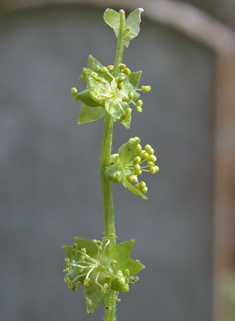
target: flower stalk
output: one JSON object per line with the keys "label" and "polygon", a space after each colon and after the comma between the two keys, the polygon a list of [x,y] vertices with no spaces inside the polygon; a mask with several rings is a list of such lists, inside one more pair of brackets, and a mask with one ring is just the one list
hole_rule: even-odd
{"label": "flower stalk", "polygon": [[[104,130],[100,163],[100,176],[101,180],[102,200],[103,206],[104,228],[104,236],[108,238],[111,234],[115,236],[115,226],[113,205],[112,186],[112,182],[106,178],[105,173],[105,168],[109,165],[112,147],[113,125],[113,119],[110,115],[106,113],[105,117],[104,126]],[[120,10],[120,23],[118,39],[115,62],[114,65],[113,76],[117,77],[119,69],[118,68],[119,64],[121,64],[124,50],[125,40],[125,12],[122,10]],[[116,291],[110,290],[109,294],[105,297],[105,312],[104,321],[116,321],[116,297],[117,299]],[[115,237],[112,237],[110,243],[110,247],[116,243]]]}

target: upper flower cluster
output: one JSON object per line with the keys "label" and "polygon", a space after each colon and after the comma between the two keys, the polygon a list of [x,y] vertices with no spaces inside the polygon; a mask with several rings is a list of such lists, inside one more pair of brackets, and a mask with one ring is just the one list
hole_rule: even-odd
{"label": "upper flower cluster", "polygon": [[65,268],[64,272],[67,272],[65,280],[71,290],[75,291],[79,285],[84,285],[84,291],[87,308],[87,312],[94,312],[96,309],[102,302],[111,289],[119,292],[129,292],[129,286],[135,283],[138,279],[138,277],[133,275],[141,271],[144,267],[140,262],[129,258],[134,244],[134,240],[132,240],[117,244],[109,248],[110,237],[108,238],[104,238],[102,242],[98,240],[90,240],[76,237],[75,242],[73,246],[62,246],[68,256],[65,260]]}
{"label": "upper flower cluster", "polygon": [[139,89],[138,86],[141,76],[142,71],[133,72],[123,64],[119,64],[119,72],[117,78],[112,75],[113,65],[103,66],[100,62],[90,55],[88,60],[87,67],[83,69],[83,72],[80,77],[81,81],[86,79],[87,84],[87,88],[84,90],[78,93],[76,88],[72,88],[71,92],[75,100],[81,100],[83,104],[82,104],[78,122],[79,124],[96,120],[102,117],[106,112],[112,116],[116,120],[120,122],[124,127],[129,128],[130,126],[132,109],[130,107],[131,102],[135,106],[137,111],[141,113],[143,104],[142,100],[137,100],[140,95],[137,91],[150,92],[150,86],[143,86]]}

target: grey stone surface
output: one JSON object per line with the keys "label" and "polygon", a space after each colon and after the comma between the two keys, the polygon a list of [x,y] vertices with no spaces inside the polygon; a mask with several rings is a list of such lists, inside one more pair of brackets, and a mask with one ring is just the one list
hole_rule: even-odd
{"label": "grey stone surface", "polygon": [[[86,320],[102,320],[103,305],[92,315],[86,315],[82,287],[75,293],[69,290],[63,280],[63,260],[65,256],[61,248],[61,244],[72,244],[74,236],[101,239],[103,228],[100,185],[99,178],[99,162],[103,125],[103,120],[85,125],[77,126],[79,103],[74,102],[70,94],[70,88],[76,85],[80,91],[85,85],[77,79],[90,53],[106,65],[114,62],[116,42],[113,32],[102,20],[103,10],[94,7],[58,6],[18,12],[0,17],[0,193],[1,283],[0,319],[5,321]],[[149,188],[147,202],[133,195],[119,184],[113,186],[118,242],[136,238],[132,257],[146,264],[146,268],[140,275],[140,280],[128,294],[121,294],[122,301],[118,307],[118,320],[211,321],[211,303],[213,169],[213,78],[214,57],[211,52],[197,43],[173,31],[143,19],[140,36],[131,42],[129,49],[125,51],[124,62],[133,70],[143,69],[141,85],[149,84],[153,87],[151,93],[143,95],[144,105],[142,114],[133,113],[132,127],[129,131],[116,122],[114,133],[113,152],[132,136],[139,136],[143,145],[149,143],[155,148],[160,169],[158,174],[144,177]]]}

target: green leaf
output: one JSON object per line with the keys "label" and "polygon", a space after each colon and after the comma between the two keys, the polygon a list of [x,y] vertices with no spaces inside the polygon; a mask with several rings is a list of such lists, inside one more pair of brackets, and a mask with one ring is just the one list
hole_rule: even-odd
{"label": "green leaf", "polygon": [[[125,115],[127,116],[123,119],[117,120],[127,129],[131,128],[130,127],[131,119],[131,113],[127,114],[129,115]],[[125,111],[128,107],[129,109],[129,105],[125,105],[124,109]]]}
{"label": "green leaf", "polygon": [[138,273],[146,267],[138,261],[134,260],[130,258],[128,258],[125,264],[122,266],[121,270],[124,274],[127,268],[128,269],[130,273],[130,277],[131,276]]}
{"label": "green leaf", "polygon": [[107,97],[111,96],[112,91],[111,84],[103,77],[100,79],[102,80],[101,82],[96,80],[93,76],[93,71],[89,69],[85,68],[82,70],[86,77],[88,86],[95,94],[101,101],[100,106],[104,106],[105,100],[106,102]]}
{"label": "green leaf", "polygon": [[123,174],[120,168],[119,167],[119,163],[116,163],[106,168],[105,173],[106,178],[112,181],[113,182],[117,183],[121,183],[123,179]]}
{"label": "green leaf", "polygon": [[[140,30],[139,26],[141,21],[141,14],[144,10],[142,8],[138,8],[129,14],[128,18],[126,20],[126,28],[125,33],[126,35],[125,44],[127,48],[129,46],[129,42],[138,35]],[[104,14],[104,19],[107,24],[112,28],[113,28],[116,35],[118,37],[119,28],[120,22],[120,16],[118,12],[112,9],[106,9],[105,13]]]}
{"label": "green leaf", "polygon": [[108,287],[106,293],[102,293],[101,288],[96,282],[97,272],[95,269],[89,276],[91,280],[91,282],[89,286],[84,286],[84,293],[86,302],[87,310],[88,313],[91,312],[93,313],[103,301],[106,295],[109,291],[110,289],[111,281],[105,279],[105,275],[101,272],[98,277],[97,282],[102,286],[106,283],[108,284],[109,288]]}
{"label": "green leaf", "polygon": [[89,122],[95,121],[104,116],[105,115],[105,111],[103,107],[90,107],[82,103],[79,115],[78,124],[81,124]]}
{"label": "green leaf", "polygon": [[129,78],[129,82],[132,84],[134,89],[136,89],[138,86],[142,73],[142,71],[137,71],[139,72],[131,72],[131,74],[127,77]]}
{"label": "green leaf", "polygon": [[130,191],[134,194],[137,195],[141,196],[143,199],[147,200],[148,198],[146,196],[133,186],[132,185],[130,182],[129,183],[124,175],[123,178],[123,185]]}
{"label": "green leaf", "polygon": [[88,60],[87,65],[87,69],[91,69],[93,71],[97,72],[103,67],[104,67],[100,62],[91,55],[90,54]]}
{"label": "green leaf", "polygon": [[112,9],[109,9],[109,8],[105,10],[104,15],[104,20],[110,27],[114,29],[116,35],[118,34],[118,30],[120,23],[120,16],[118,12]]}
{"label": "green leaf", "polygon": [[131,40],[137,36],[139,36],[138,35],[140,31],[140,27],[139,27],[141,20],[141,12],[145,11],[142,9],[144,8],[139,8],[130,13],[126,20],[126,40],[125,44],[127,48],[129,45],[130,40]]}
{"label": "green leaf", "polygon": [[123,168],[131,161],[135,158],[135,157],[140,155],[140,152],[135,150],[140,141],[140,139],[131,139],[126,143],[125,143],[119,148],[118,152],[120,159],[120,163]]}
{"label": "green leaf", "polygon": [[62,247],[70,260],[74,257],[73,252],[73,248],[70,246],[63,245]]}
{"label": "green leaf", "polygon": [[81,248],[86,248],[86,253],[93,258],[97,259],[96,258],[98,253],[98,249],[96,245],[92,240],[80,238],[79,237],[75,237],[75,241],[77,244],[79,250],[83,249]]}
{"label": "green leaf", "polygon": [[108,73],[109,74],[105,74],[101,72],[101,68],[104,67],[98,60],[93,57],[94,56],[89,55],[87,66],[87,69],[89,69],[96,72],[101,77],[102,77],[110,83],[111,83],[112,79],[113,79],[111,75]]}
{"label": "green leaf", "polygon": [[130,240],[125,242],[119,243],[110,248],[107,249],[108,253],[108,256],[113,260],[117,261],[117,263],[113,269],[115,273],[117,271],[126,263],[126,260],[130,257],[135,240]]}

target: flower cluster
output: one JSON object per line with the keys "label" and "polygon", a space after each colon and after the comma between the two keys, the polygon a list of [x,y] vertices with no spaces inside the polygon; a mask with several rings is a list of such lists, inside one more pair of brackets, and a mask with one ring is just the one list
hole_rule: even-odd
{"label": "flower cluster", "polygon": [[133,275],[139,272],[145,267],[141,263],[130,258],[131,251],[134,244],[134,240],[132,240],[117,244],[111,247],[109,245],[112,236],[108,238],[104,238],[102,242],[98,240],[93,240],[93,241],[81,238],[75,238],[75,242],[73,246],[63,246],[68,258],[65,259],[65,271],[67,273],[64,279],[70,289],[75,291],[79,285],[84,285],[84,291],[87,308],[87,312],[94,312],[96,309],[102,302],[111,289],[120,292],[129,292],[129,286],[135,283],[138,279],[138,277]]}
{"label": "flower cluster", "polygon": [[138,86],[141,75],[141,71],[133,72],[123,64],[119,64],[119,72],[117,78],[112,75],[113,65],[104,66],[93,57],[89,56],[87,67],[83,69],[83,73],[80,76],[81,81],[86,79],[87,84],[87,88],[84,90],[78,93],[75,87],[70,90],[76,101],[81,100],[82,104],[78,122],[79,124],[96,120],[102,117],[106,112],[125,127],[130,128],[132,110],[130,107],[131,102],[135,106],[137,111],[141,113],[143,104],[142,100],[137,100],[140,95],[137,91],[147,92],[151,90],[150,86],[143,86],[139,89]]}
{"label": "flower cluster", "polygon": [[[139,144],[140,140],[137,136],[134,138],[130,138],[129,141],[121,146],[118,151],[118,154],[112,154],[110,160],[110,166],[106,167],[105,174],[108,179],[116,183],[122,182],[124,186],[136,195],[139,195],[146,199],[148,198],[142,193],[146,193],[148,189],[144,181],[139,182],[138,177],[145,171],[155,174],[159,171],[159,167],[155,165],[156,157],[153,149],[148,143],[142,150],[142,146]],[[131,184],[135,183],[135,185]]]}

